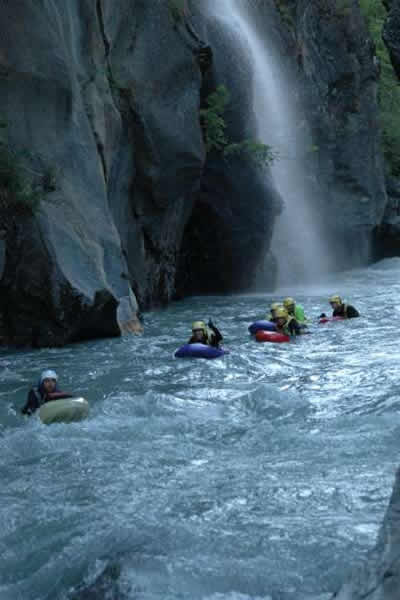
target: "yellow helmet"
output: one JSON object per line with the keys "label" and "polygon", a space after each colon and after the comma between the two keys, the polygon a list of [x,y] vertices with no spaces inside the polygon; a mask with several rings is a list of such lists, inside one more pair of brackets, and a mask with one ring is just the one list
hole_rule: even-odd
{"label": "yellow helmet", "polygon": [[286,308],[288,308],[295,305],[296,304],[294,299],[290,297],[286,297],[283,302],[283,306]]}
{"label": "yellow helmet", "polygon": [[271,304],[270,309],[271,311],[275,311],[282,306],[278,303],[276,302]]}
{"label": "yellow helmet", "polygon": [[283,318],[287,319],[288,317],[288,313],[286,309],[282,307],[278,307],[276,310],[275,315],[276,318]]}
{"label": "yellow helmet", "polygon": [[329,298],[329,303],[335,303],[342,304],[342,300],[340,296],[338,295],[334,295]]}
{"label": "yellow helmet", "polygon": [[192,323],[192,331],[199,330],[203,330],[205,334],[207,332],[207,328],[205,323],[202,321],[196,321]]}

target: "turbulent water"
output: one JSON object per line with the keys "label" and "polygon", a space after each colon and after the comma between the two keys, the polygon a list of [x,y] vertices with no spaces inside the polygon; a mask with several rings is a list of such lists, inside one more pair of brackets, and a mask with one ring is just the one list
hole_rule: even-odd
{"label": "turbulent water", "polygon": [[[358,320],[312,327],[312,334],[287,345],[258,344],[246,333],[249,322],[264,315],[269,298],[261,295],[197,298],[178,303],[164,311],[147,314],[145,335],[32,352],[1,352],[0,455],[0,596],[1,600],[92,599],[294,600],[328,598],[344,579],[350,566],[359,562],[373,543],[390,494],[397,458],[400,423],[400,366],[399,333],[400,259],[389,260],[367,270],[345,274],[337,281],[295,294],[313,320],[327,306],[327,294],[342,291],[364,315]],[[36,417],[24,418],[19,413],[29,386],[44,367],[56,368],[64,388],[85,396],[91,403],[90,419],[78,424],[43,426]],[[212,316],[221,328],[231,354],[215,361],[173,359],[173,351],[187,338],[192,319]]]}

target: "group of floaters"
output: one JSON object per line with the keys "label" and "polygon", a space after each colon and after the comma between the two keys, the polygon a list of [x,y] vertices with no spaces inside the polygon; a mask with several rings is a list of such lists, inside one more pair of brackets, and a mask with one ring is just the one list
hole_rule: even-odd
{"label": "group of floaters", "polygon": [[[293,298],[287,297],[280,303],[276,302],[272,303],[265,319],[256,321],[249,326],[249,332],[259,342],[269,342],[276,343],[289,342],[292,337],[309,333],[308,325],[309,321],[305,315],[303,307]],[[175,358],[216,358],[228,352],[220,345],[223,339],[221,332],[210,320],[207,326],[204,321],[195,321],[192,325],[192,335],[188,342],[175,352]],[[319,317],[317,322],[322,323],[359,317],[359,312],[352,305],[345,303],[339,295],[334,295],[329,298],[329,302],[332,308],[332,314],[329,318],[324,312]]]}
{"label": "group of floaters", "polygon": [[[49,369],[42,372],[37,386],[31,388],[21,413],[29,416],[39,411],[40,420],[46,424],[77,421],[87,418],[89,411],[89,404],[85,399],[60,390],[58,386],[58,377],[55,371]],[[308,333],[308,320],[305,315],[303,307],[290,297],[284,299],[282,304],[278,303],[272,303],[265,320],[256,321],[249,326],[249,332],[260,342],[288,342],[291,337]],[[176,358],[216,358],[229,352],[220,346],[223,338],[221,333],[211,320],[207,324],[203,321],[195,321],[192,325],[192,334],[187,343],[175,352]],[[331,318],[324,313],[319,316],[319,323],[324,323],[328,321],[354,318],[359,317],[359,313],[352,305],[344,303],[339,295],[334,295],[328,300],[333,310]]]}

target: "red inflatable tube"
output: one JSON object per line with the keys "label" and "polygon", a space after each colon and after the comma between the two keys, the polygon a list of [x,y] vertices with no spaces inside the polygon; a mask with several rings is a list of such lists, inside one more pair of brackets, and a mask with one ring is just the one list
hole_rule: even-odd
{"label": "red inflatable tube", "polygon": [[329,322],[338,321],[344,320],[344,317],[336,316],[334,317],[324,317],[319,319],[319,323],[321,324]]}
{"label": "red inflatable tube", "polygon": [[286,335],[280,333],[260,330],[255,335],[256,340],[259,342],[264,342],[281,343],[290,341],[290,337]]}

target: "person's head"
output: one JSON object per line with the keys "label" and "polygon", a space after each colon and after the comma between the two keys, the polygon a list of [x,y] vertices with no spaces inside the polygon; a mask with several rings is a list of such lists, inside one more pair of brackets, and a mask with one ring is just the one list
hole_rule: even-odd
{"label": "person's head", "polygon": [[337,295],[334,295],[329,298],[329,302],[333,310],[335,310],[339,308],[343,303],[341,297]]}
{"label": "person's head", "polygon": [[192,335],[194,339],[200,341],[204,339],[205,336],[206,338],[207,333],[207,329],[206,324],[202,321],[194,321],[192,325]]}
{"label": "person's head", "polygon": [[276,309],[275,314],[276,323],[278,327],[283,327],[286,323],[289,315],[286,309],[282,307],[280,307]]}
{"label": "person's head", "polygon": [[284,308],[286,309],[289,314],[294,314],[295,310],[295,306],[296,304],[294,299],[290,297],[288,297],[284,299],[283,304]]}
{"label": "person's head", "polygon": [[58,377],[55,371],[51,370],[46,370],[42,372],[40,379],[40,387],[44,389],[47,393],[51,393],[55,391],[57,384]]}
{"label": "person's head", "polygon": [[272,303],[270,307],[270,311],[273,318],[275,318],[275,314],[277,309],[280,308],[281,305],[280,304],[275,302],[276,303]]}

